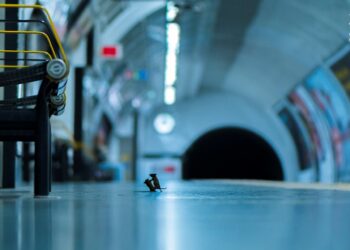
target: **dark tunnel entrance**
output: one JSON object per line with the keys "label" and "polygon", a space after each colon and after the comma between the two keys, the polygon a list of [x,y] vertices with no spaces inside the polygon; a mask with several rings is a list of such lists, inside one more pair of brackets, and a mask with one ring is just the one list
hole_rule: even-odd
{"label": "dark tunnel entrance", "polygon": [[283,174],[281,164],[276,154],[270,145],[262,138],[256,134],[245,129],[233,128],[222,128],[207,133],[195,141],[183,155],[183,179],[245,179],[268,180],[283,180]]}

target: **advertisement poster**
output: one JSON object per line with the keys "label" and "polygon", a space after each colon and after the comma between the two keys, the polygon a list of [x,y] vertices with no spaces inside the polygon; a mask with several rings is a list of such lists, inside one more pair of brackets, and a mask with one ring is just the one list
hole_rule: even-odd
{"label": "advertisement poster", "polygon": [[321,68],[318,69],[306,79],[305,85],[310,94],[325,117],[330,131],[334,154],[337,168],[345,168],[348,162],[346,149],[348,148],[349,141],[347,136],[349,128],[349,112],[340,92],[336,81],[328,72]]}

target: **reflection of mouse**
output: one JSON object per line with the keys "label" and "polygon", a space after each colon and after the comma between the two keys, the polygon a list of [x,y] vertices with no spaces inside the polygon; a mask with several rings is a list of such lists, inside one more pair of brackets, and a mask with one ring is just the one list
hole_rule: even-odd
{"label": "reflection of mouse", "polygon": [[155,192],[156,190],[156,189],[152,183],[152,181],[148,179],[147,178],[144,182],[147,186],[149,188],[150,192]]}

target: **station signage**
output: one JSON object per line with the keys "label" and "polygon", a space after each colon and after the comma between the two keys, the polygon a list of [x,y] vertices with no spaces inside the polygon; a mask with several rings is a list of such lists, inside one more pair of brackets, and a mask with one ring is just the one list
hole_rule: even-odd
{"label": "station signage", "polygon": [[102,58],[107,59],[115,60],[119,60],[123,58],[123,50],[122,45],[118,44],[116,45],[106,45],[101,47],[100,54]]}

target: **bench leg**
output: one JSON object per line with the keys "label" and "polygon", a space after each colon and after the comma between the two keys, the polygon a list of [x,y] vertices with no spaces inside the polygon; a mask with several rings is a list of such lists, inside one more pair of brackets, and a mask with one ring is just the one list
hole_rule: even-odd
{"label": "bench leg", "polygon": [[35,166],[34,189],[34,196],[47,196],[49,193],[49,189],[50,183],[49,178],[50,166],[50,150],[51,145],[50,138],[50,125],[49,120],[48,109],[46,105],[42,105],[40,112],[38,112],[38,123],[35,144]]}
{"label": "bench leg", "polygon": [[49,120],[48,125],[49,130],[48,137],[49,137],[48,142],[49,156],[48,154],[49,160],[49,166],[48,164],[49,168],[49,192],[51,192],[52,188],[52,176],[53,178],[52,173],[52,134],[50,121]]}
{"label": "bench leg", "polygon": [[22,161],[22,180],[25,182],[30,182],[30,147],[30,143],[28,142],[23,142],[22,152],[23,156]]}

